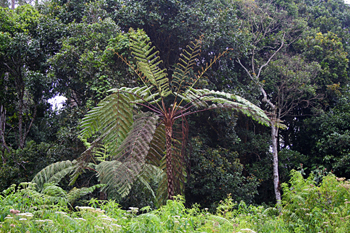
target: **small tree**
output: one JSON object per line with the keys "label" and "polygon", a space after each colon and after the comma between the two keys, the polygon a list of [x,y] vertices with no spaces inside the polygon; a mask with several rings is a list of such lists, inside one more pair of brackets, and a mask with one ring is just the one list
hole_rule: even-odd
{"label": "small tree", "polygon": [[[158,68],[161,61],[151,45],[147,36],[143,31],[130,30],[128,43],[137,64],[133,65],[122,56],[117,54],[123,60],[132,68],[143,82],[144,86],[131,88],[124,87],[111,90],[111,94],[103,100],[85,116],[82,122],[82,138],[85,140],[97,135],[96,139],[75,163],[74,179],[84,169],[89,168],[88,163],[93,159],[101,144],[107,146],[106,156],[101,163],[93,167],[97,172],[101,183],[108,184],[105,188],[111,194],[116,191],[123,196],[127,194],[136,178],[142,177],[147,178],[160,168],[165,174],[159,186],[158,195],[172,199],[174,195],[183,193],[183,189],[186,175],[184,163],[184,155],[187,132],[186,116],[199,112],[219,108],[225,108],[239,111],[267,125],[269,120],[262,110],[243,98],[232,94],[204,89],[195,89],[194,86],[203,75],[226,51],[216,57],[201,70],[197,75],[193,75],[192,68],[197,63],[196,58],[200,52],[200,40],[193,43],[184,50],[171,78],[167,77],[166,69]],[[181,126],[179,135],[174,130],[176,126]]]}

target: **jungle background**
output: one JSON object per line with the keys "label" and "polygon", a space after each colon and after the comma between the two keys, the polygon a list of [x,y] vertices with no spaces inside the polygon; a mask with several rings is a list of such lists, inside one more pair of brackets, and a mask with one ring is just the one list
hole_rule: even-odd
{"label": "jungle background", "polygon": [[[199,86],[213,90],[228,92],[242,96],[263,109],[269,109],[255,81],[246,73],[257,75],[269,98],[283,110],[281,117],[283,128],[278,131],[278,147],[280,183],[287,182],[292,168],[307,174],[314,173],[317,180],[330,171],[339,177],[350,178],[350,163],[349,46],[350,7],[341,0],[277,0],[273,1],[229,0],[197,1],[175,0],[113,1],[53,0],[41,2],[1,2],[0,19],[0,190],[4,190],[12,184],[29,181],[41,170],[52,163],[78,158],[86,148],[79,136],[81,118],[107,95],[110,88],[138,86],[141,82],[130,69],[113,51],[117,51],[132,61],[132,56],[123,38],[130,28],[144,29],[163,61],[160,65],[172,73],[182,51],[189,42],[201,38],[202,42],[201,53],[195,69],[199,69],[221,52],[230,49],[228,53],[208,71]],[[188,120],[189,128],[187,155],[187,180],[185,186],[186,206],[197,202],[203,207],[213,208],[230,193],[233,199],[251,204],[274,204],[273,178],[270,129],[241,114],[222,110],[217,110],[191,115]],[[148,206],[151,195],[144,186],[136,182],[128,196],[116,200],[123,206]],[[74,184],[77,188],[94,186],[98,182],[94,174],[86,170]],[[62,108],[56,110],[47,100],[59,95],[68,98]],[[106,196],[96,191],[87,198]],[[269,63],[258,73],[254,72],[270,59]],[[62,187],[69,189],[67,180],[62,182]]]}

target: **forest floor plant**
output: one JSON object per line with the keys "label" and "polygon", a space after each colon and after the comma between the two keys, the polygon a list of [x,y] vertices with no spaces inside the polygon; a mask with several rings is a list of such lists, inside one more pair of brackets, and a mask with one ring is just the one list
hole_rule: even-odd
{"label": "forest floor plant", "polygon": [[166,205],[152,211],[150,207],[145,207],[141,209],[134,207],[124,210],[114,201],[99,201],[91,199],[88,206],[77,206],[69,209],[67,203],[61,202],[54,203],[44,195],[37,196],[26,182],[17,189],[13,186],[3,191],[0,197],[0,232],[243,232],[347,232],[350,228],[350,191],[350,182],[342,178],[338,178],[331,174],[324,177],[320,185],[316,185],[312,175],[305,180],[298,171],[292,171],[289,184],[283,184],[282,209],[281,214],[275,207],[270,207],[247,205],[243,202],[238,203],[233,200],[230,195],[220,203],[215,213],[211,213],[206,209],[200,209],[198,205],[194,205],[190,208],[185,208],[184,199],[180,196],[176,196],[174,200],[168,200]]}

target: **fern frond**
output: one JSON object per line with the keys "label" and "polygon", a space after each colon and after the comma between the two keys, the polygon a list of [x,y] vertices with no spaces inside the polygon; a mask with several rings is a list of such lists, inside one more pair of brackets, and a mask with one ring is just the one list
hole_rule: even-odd
{"label": "fern frond", "polygon": [[161,166],[159,167],[163,172],[159,179],[157,191],[157,197],[158,205],[162,205],[165,204],[168,197],[168,191],[167,193],[168,185],[168,181],[166,173],[166,158],[165,155],[161,162]]}
{"label": "fern frond", "polygon": [[62,198],[66,199],[67,198],[67,194],[65,190],[64,190],[60,187],[53,183],[45,183],[42,192],[41,190],[41,194],[43,194],[51,197],[58,198]]}
{"label": "fern frond", "polygon": [[150,147],[150,143],[156,130],[156,125],[159,117],[151,113],[143,113],[136,116],[132,129],[121,145],[115,149],[118,154],[114,157],[115,161],[105,161],[96,166],[100,182],[107,184],[105,190],[115,189],[119,192],[121,196],[125,196],[130,191],[131,185],[142,170],[145,163],[145,159],[148,153]]}
{"label": "fern frond", "polygon": [[241,112],[246,115],[252,118],[262,124],[269,126],[270,124],[270,120],[264,112],[258,107],[247,100],[239,96],[233,94],[222,92],[205,89],[198,89],[190,88],[182,95],[180,95],[184,100],[192,104],[194,107],[199,108],[211,109],[220,108],[225,108],[235,110]]}
{"label": "fern frond", "polygon": [[227,49],[227,50],[221,53],[220,53],[208,62],[206,63],[205,67],[202,67],[201,71],[198,71],[198,75],[196,75],[195,81],[193,83],[191,87],[192,89],[196,83],[202,78],[207,71],[208,70],[223,56],[230,50],[233,50],[231,49]]}
{"label": "fern frond", "polygon": [[[98,132],[108,132],[113,130],[115,135],[114,140],[110,143],[115,143],[120,144],[126,136],[130,129],[133,123],[133,113],[132,115],[133,107],[132,102],[135,98],[133,95],[127,94],[120,90],[119,90],[108,96],[98,104],[98,106],[89,111],[82,121],[81,126],[81,136],[84,138],[90,138],[94,134]],[[109,137],[105,140],[108,141]]]}
{"label": "fern frond", "polygon": [[76,188],[75,187],[71,190],[70,190],[66,196],[67,196],[67,199],[68,203],[74,203],[77,199],[81,198],[81,197],[91,193],[97,189],[97,188],[101,188],[105,186],[104,184],[98,184],[90,187]]}
{"label": "fern frond", "polygon": [[191,44],[186,46],[186,50],[185,48],[180,56],[179,61],[176,66],[175,70],[172,77],[172,86],[174,91],[178,93],[182,93],[183,92],[183,88],[187,88],[187,87],[192,85],[194,81],[189,80],[191,75],[190,74],[192,71],[192,67],[196,65],[197,61],[197,57],[199,56],[201,51],[200,50],[201,40],[196,40],[195,42],[191,42]]}
{"label": "fern frond", "polygon": [[95,149],[94,153],[95,155],[95,159],[100,162],[105,161],[112,155],[108,153],[109,150],[108,147],[109,142],[108,144],[102,145],[99,147]]}
{"label": "fern frond", "polygon": [[162,159],[164,157],[165,153],[166,146],[165,135],[165,128],[164,123],[161,123],[161,124],[157,126],[156,130],[150,143],[150,148],[146,157],[146,162],[155,166],[159,167]]}
{"label": "fern frond", "polygon": [[152,47],[148,37],[143,37],[136,33],[131,33],[130,40],[130,47],[134,56],[137,61],[137,67],[145,76],[150,83],[157,88],[159,94],[162,97],[168,96],[171,93],[169,87],[169,81],[167,75],[166,69],[160,69],[158,65],[162,62],[158,55],[158,51],[154,52],[154,47]]}
{"label": "fern frond", "polygon": [[144,87],[129,88],[123,87],[118,89],[111,89],[112,94],[107,97],[98,104],[98,106],[89,111],[82,121],[81,126],[81,134],[82,138],[89,138],[97,132],[101,133],[101,138],[103,143],[109,143],[119,145],[126,137],[130,130],[133,123],[133,108],[136,104],[145,102],[154,101],[158,94],[150,94],[150,88]]}
{"label": "fern frond", "polygon": [[138,176],[138,180],[150,191],[153,197],[157,207],[158,206],[159,206],[157,197],[156,193],[149,184],[152,180],[157,183],[159,183],[162,179],[163,176],[167,176],[166,175],[163,170],[162,171],[159,167],[149,164],[146,163],[143,168],[143,169],[142,173]]}
{"label": "fern frond", "polygon": [[72,161],[66,160],[68,161],[63,161],[54,163],[48,166],[43,169],[38,173],[34,177],[31,182],[37,184],[37,188],[39,191],[43,189],[45,183],[51,183],[58,184],[62,178],[69,174],[73,171],[75,167],[76,161],[70,162]]}

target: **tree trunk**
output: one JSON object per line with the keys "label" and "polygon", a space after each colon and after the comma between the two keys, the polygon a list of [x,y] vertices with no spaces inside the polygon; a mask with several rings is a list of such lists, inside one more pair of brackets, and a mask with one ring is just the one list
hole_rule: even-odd
{"label": "tree trunk", "polygon": [[10,150],[6,143],[5,139],[5,135],[6,119],[6,109],[5,109],[2,104],[0,107],[0,141],[3,143],[1,144],[2,150],[2,155],[3,153],[2,160],[3,164],[7,163],[6,162],[6,158],[4,156],[4,152],[5,148],[9,153],[10,151]]}
{"label": "tree trunk", "polygon": [[166,126],[166,169],[168,184],[168,199],[173,200],[174,192],[174,179],[173,175],[172,158],[172,127],[170,126]]}
{"label": "tree trunk", "polygon": [[23,124],[23,108],[24,102],[23,104],[23,99],[19,99],[18,114],[18,118],[19,122],[18,125],[19,129],[18,127],[19,133],[19,146],[22,150],[24,147],[24,141]]}
{"label": "tree trunk", "polygon": [[271,134],[272,144],[273,164],[273,174],[274,186],[274,190],[276,198],[277,204],[281,204],[281,199],[280,184],[279,179],[278,160],[278,128],[276,125],[276,121],[274,118],[271,123]]}

